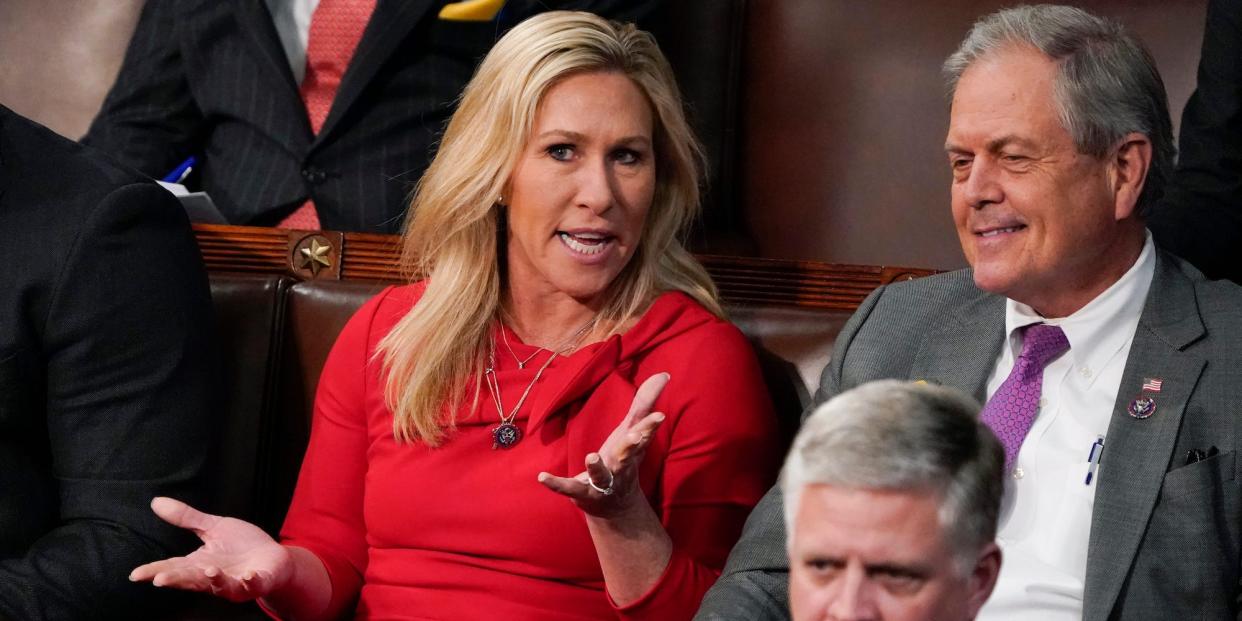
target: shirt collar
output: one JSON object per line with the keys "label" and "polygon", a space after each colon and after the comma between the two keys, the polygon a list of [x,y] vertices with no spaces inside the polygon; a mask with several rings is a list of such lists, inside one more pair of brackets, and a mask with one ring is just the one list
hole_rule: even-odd
{"label": "shirt collar", "polygon": [[1064,318],[1046,319],[1029,306],[1011,299],[1006,299],[1006,329],[1011,354],[1016,356],[1021,343],[1016,333],[1019,328],[1036,323],[1044,323],[1060,326],[1070,344],[1070,354],[1076,366],[1102,368],[1117,351],[1133,338],[1154,275],[1155,265],[1155,252],[1151,233],[1147,231],[1142,251],[1132,267],[1112,285],[1076,312]]}

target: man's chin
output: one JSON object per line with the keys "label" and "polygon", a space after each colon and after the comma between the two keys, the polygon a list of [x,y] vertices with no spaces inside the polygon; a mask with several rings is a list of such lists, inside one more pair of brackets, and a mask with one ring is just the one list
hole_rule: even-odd
{"label": "man's chin", "polygon": [[976,287],[983,291],[1008,297],[1008,293],[1013,289],[1016,283],[1015,279],[1011,273],[986,266],[974,267],[973,279]]}

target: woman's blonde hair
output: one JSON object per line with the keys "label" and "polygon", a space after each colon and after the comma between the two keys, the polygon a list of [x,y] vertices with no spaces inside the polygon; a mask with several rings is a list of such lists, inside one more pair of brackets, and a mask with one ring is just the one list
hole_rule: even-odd
{"label": "woman's blonde hair", "polygon": [[437,156],[416,188],[403,240],[403,265],[412,280],[427,279],[426,289],[419,301],[380,342],[377,354],[383,361],[386,402],[394,414],[395,438],[437,445],[456,422],[452,412],[464,404],[473,378],[472,409],[477,406],[491,338],[492,320],[498,316],[502,292],[502,216],[497,202],[528,139],[543,95],[555,84],[571,75],[594,72],[616,72],[626,75],[644,93],[653,110],[656,187],[638,251],[608,289],[599,324],[615,328],[642,313],[660,291],[682,290],[714,313],[722,315],[714,286],[705,270],[682,245],[681,238],[699,210],[699,181],[703,163],[702,150],[687,123],[672,70],[651,36],[629,24],[621,25],[588,13],[555,10],[524,21],[500,39],[478,68],[445,132]]}

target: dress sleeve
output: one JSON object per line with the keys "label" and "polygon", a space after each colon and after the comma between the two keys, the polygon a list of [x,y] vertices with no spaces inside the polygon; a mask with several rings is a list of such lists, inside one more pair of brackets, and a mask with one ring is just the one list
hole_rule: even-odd
{"label": "dress sleeve", "polygon": [[282,544],[308,549],[323,562],[332,584],[332,595],[325,618],[335,618],[351,608],[360,590],[367,561],[363,502],[368,440],[366,405],[367,390],[374,390],[370,365],[379,363],[370,360],[369,342],[376,313],[390,288],[365,304],[346,324],[328,356],[317,388],[310,437],[290,508],[281,532]]}
{"label": "dress sleeve", "polygon": [[753,349],[734,326],[720,322],[701,331],[684,349],[684,356],[669,369],[672,378],[668,389],[678,391],[672,401],[683,411],[668,420],[675,424],[662,471],[659,514],[675,548],[664,574],[644,596],[616,610],[621,620],[690,619],[698,608],[702,596],[717,578],[749,512],[772,484],[779,466],[780,450],[776,419]]}

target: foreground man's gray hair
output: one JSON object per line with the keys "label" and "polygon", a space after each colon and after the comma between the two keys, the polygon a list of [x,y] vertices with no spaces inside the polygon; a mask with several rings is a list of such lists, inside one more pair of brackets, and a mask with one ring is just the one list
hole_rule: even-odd
{"label": "foreground man's gray hair", "polygon": [[1003,449],[991,430],[978,419],[979,405],[961,392],[943,387],[892,380],[868,383],[843,393],[820,406],[805,421],[786,460],[781,477],[786,531],[791,536],[804,486],[816,483],[847,488],[932,491],[940,495],[939,521],[961,571],[970,571],[981,548],[995,538],[1003,485]]}
{"label": "foreground man's gray hair", "polygon": [[945,62],[943,69],[951,94],[960,77],[973,62],[996,52],[1018,44],[1033,47],[1059,64],[1054,90],[1060,121],[1072,137],[1079,152],[1102,158],[1127,134],[1134,132],[1146,135],[1153,144],[1152,163],[1138,201],[1139,214],[1146,215],[1162,195],[1173,168],[1175,149],[1165,88],[1152,58],[1143,45],[1118,22],[1094,16],[1078,8],[1047,4],[1009,8],[986,16],[977,21],[959,47]]}

